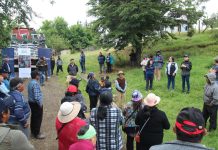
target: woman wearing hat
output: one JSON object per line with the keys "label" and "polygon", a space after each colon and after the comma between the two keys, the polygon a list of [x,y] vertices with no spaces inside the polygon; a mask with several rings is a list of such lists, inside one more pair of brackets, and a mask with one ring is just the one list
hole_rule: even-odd
{"label": "woman wearing hat", "polygon": [[126,149],[129,150],[133,150],[134,148],[134,137],[136,134],[138,130],[138,126],[135,123],[136,116],[138,112],[142,109],[143,109],[144,106],[142,102],[143,97],[140,91],[136,90],[134,90],[132,94],[132,98],[130,102],[128,102],[126,106],[124,108],[123,114],[125,118],[125,121],[123,129],[126,134],[127,134],[127,138]]}
{"label": "woman wearing hat", "polygon": [[82,127],[81,127],[80,131],[78,133],[78,140],[79,138],[78,142],[75,143],[70,146],[69,150],[95,150],[96,148],[96,132],[95,128],[91,125],[87,125]]}
{"label": "woman wearing hat", "polygon": [[117,100],[116,99],[117,104],[121,109],[123,105],[123,104],[125,101],[125,96],[127,85],[127,83],[124,75],[125,75],[123,71],[119,71],[118,73],[118,77],[115,81],[115,85],[117,92],[116,96]]}
{"label": "woman wearing hat", "polygon": [[96,129],[97,135],[97,140],[96,149],[99,150],[118,150],[122,149],[123,146],[121,133],[120,126],[121,126],[123,122],[123,118],[122,113],[120,109],[116,107],[113,107],[112,104],[113,97],[112,93],[107,91],[100,94],[100,106],[96,108],[92,109],[91,113],[90,122],[94,127]]}
{"label": "woman wearing hat", "polygon": [[144,100],[145,107],[140,111],[138,112],[135,123],[138,125],[139,125],[140,135],[140,141],[141,142],[137,143],[137,150],[149,150],[149,149],[151,146],[161,144],[163,140],[163,131],[164,129],[168,129],[170,128],[170,124],[166,115],[165,112],[162,111],[157,108],[157,104],[159,104],[161,98],[152,93],[151,93],[147,95],[147,96]]}
{"label": "woman wearing hat", "polygon": [[56,127],[58,143],[59,150],[69,150],[70,145],[71,145],[79,140],[78,139],[77,135],[81,127],[86,125],[86,122],[83,120],[77,117],[78,114],[81,108],[81,104],[78,102],[64,102],[60,107],[56,120]]}

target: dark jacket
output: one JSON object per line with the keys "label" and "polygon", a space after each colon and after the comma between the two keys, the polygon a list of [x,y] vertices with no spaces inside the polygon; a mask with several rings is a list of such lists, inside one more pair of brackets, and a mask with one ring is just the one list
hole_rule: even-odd
{"label": "dark jacket", "polygon": [[98,81],[94,79],[95,80],[91,79],[90,79],[87,84],[86,88],[86,92],[91,96],[95,96],[99,95],[100,86]]}
{"label": "dark jacket", "polygon": [[192,63],[189,61],[183,61],[181,65],[183,64],[184,65],[187,67],[183,67],[181,66],[181,74],[182,76],[189,75],[190,75],[190,72],[192,68]]}
{"label": "dark jacket", "polygon": [[84,54],[82,55],[81,53],[79,62],[81,63],[85,63],[85,55]]}
{"label": "dark jacket", "polygon": [[139,145],[140,149],[138,150],[146,150],[150,148],[151,146],[161,144],[163,140],[163,133],[164,129],[168,129],[170,128],[170,124],[167,117],[165,113],[157,108],[158,107],[148,108],[146,105],[142,110],[137,113],[136,119],[135,122],[137,126],[138,124],[141,130],[142,128],[142,127],[147,119],[150,117],[150,119],[146,125],[143,129],[140,135],[140,141]]}
{"label": "dark jacket", "polygon": [[149,66],[146,66],[146,77],[150,77],[154,75],[154,69],[155,69],[153,65]]}
{"label": "dark jacket", "polygon": [[104,64],[105,62],[105,56],[104,55],[100,55],[99,54],[98,59],[99,64]]}
{"label": "dark jacket", "polygon": [[78,71],[78,67],[75,63],[74,65],[69,64],[67,70],[69,74],[69,75],[76,76]]}
{"label": "dark jacket", "polygon": [[11,65],[8,63],[3,63],[2,67],[2,71],[9,73],[11,73]]}

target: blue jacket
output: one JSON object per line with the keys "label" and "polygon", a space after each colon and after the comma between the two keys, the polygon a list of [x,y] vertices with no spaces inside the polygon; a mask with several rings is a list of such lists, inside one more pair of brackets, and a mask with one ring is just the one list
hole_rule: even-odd
{"label": "blue jacket", "polygon": [[99,93],[100,87],[99,82],[96,80],[92,80],[91,78],[88,82],[87,86],[86,87],[86,92],[91,96],[95,96],[99,95],[100,91]]}
{"label": "blue jacket", "polygon": [[85,63],[85,55],[80,55],[80,61],[79,59],[80,63]]}
{"label": "blue jacket", "polygon": [[146,66],[146,77],[149,76],[149,77],[154,75],[154,66],[152,64],[149,68],[149,66]]}
{"label": "blue jacket", "polygon": [[27,100],[26,102],[22,93],[16,90],[14,91],[9,92],[9,96],[10,94],[14,99],[15,100],[15,104],[11,107],[10,108],[10,117],[8,122],[12,124],[20,123],[24,126],[26,124],[31,112],[30,110],[29,103],[28,105]]}
{"label": "blue jacket", "polygon": [[99,54],[98,59],[99,64],[104,64],[105,60],[105,56],[104,55],[100,55]]}

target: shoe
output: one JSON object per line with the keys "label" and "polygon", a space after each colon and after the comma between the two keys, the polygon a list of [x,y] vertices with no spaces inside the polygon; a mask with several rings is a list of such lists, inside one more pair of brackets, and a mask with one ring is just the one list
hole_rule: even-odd
{"label": "shoe", "polygon": [[186,94],[189,94],[190,92],[191,91],[187,91]]}
{"label": "shoe", "polygon": [[45,139],[46,137],[44,134],[40,133],[36,136],[34,137],[37,139]]}

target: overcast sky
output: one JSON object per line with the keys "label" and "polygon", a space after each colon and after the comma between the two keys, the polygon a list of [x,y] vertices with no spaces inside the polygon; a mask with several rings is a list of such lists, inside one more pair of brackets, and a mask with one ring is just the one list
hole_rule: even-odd
{"label": "overcast sky", "polygon": [[[38,29],[42,24],[43,20],[52,20],[56,17],[59,16],[63,17],[68,23],[69,25],[76,24],[78,20],[84,23],[86,21],[90,22],[92,19],[92,18],[87,16],[88,6],[85,4],[89,1],[87,0],[55,0],[55,4],[53,5],[52,6],[49,2],[49,0],[29,0],[29,3],[32,7],[34,11],[36,11],[41,18],[36,18],[34,17],[30,24],[31,27]],[[211,0],[207,3],[206,4],[206,10],[209,16],[213,13],[218,12],[218,0]]]}

